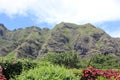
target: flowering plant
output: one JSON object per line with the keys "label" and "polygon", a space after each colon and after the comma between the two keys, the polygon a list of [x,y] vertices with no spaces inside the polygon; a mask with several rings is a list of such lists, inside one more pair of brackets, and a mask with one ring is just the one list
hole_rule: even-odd
{"label": "flowering plant", "polygon": [[104,70],[98,69],[91,67],[86,68],[88,69],[83,70],[82,74],[83,72],[83,75],[81,79],[82,80],[95,80],[98,79],[96,78],[100,76],[104,77],[109,80],[113,79],[116,80],[120,80],[120,71],[118,70],[110,70],[112,69]]}

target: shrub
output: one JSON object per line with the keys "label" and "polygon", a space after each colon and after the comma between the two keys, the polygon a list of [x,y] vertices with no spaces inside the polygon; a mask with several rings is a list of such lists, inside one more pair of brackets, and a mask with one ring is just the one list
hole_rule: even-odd
{"label": "shrub", "polygon": [[23,60],[9,59],[2,59],[1,58],[0,63],[3,68],[3,73],[8,80],[11,78],[13,78],[17,75],[20,75],[21,74],[23,70],[28,70],[35,67],[35,66],[38,64],[32,61],[27,60]]}
{"label": "shrub", "polygon": [[44,62],[44,64],[40,64],[40,66],[35,68],[28,71],[24,71],[20,76],[16,77],[16,79],[14,80],[80,80],[78,79],[77,79],[71,70],[66,69],[62,66],[63,67],[56,66],[49,63],[45,64]]}
{"label": "shrub", "polygon": [[86,68],[88,69],[83,70],[83,75],[81,79],[82,80],[96,80],[96,79],[101,77],[102,79],[107,80],[105,79],[110,80],[114,80],[112,79],[116,80],[120,80],[120,76],[118,75],[120,75],[120,71],[116,70],[110,70],[112,69],[104,70],[98,69],[91,67]]}
{"label": "shrub", "polygon": [[75,69],[71,69],[75,76],[81,78],[82,74],[82,69],[78,69],[74,68]]}
{"label": "shrub", "polygon": [[120,69],[119,65],[120,67],[120,61],[119,57],[116,56],[111,54],[106,55],[100,54],[93,56],[90,61],[89,64],[89,66],[93,66],[97,68],[106,69]]}
{"label": "shrub", "polygon": [[79,62],[80,64],[80,58],[79,58],[77,53],[66,52],[64,53],[47,53],[43,58],[43,60],[45,60],[49,61],[54,64],[64,65],[65,66],[69,68],[79,68],[80,66]]}

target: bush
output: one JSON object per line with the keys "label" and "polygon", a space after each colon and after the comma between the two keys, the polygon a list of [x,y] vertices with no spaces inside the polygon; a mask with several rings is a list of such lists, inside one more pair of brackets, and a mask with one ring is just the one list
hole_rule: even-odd
{"label": "bush", "polygon": [[79,58],[77,53],[66,52],[64,53],[48,53],[44,56],[42,60],[46,60],[52,62],[50,63],[56,64],[63,65],[69,68],[79,68],[80,66],[79,62],[80,64],[80,58]]}
{"label": "bush", "polygon": [[74,68],[75,69],[71,69],[75,76],[81,78],[82,74],[82,69],[78,69]]}
{"label": "bush", "polygon": [[78,80],[80,79],[76,78],[72,71],[64,68],[63,66],[61,67],[53,65],[49,63],[45,64],[44,62],[44,64],[40,64],[40,66],[35,68],[28,71],[24,71],[20,76],[16,77],[17,78],[13,80]]}
{"label": "bush", "polygon": [[27,60],[23,60],[9,59],[1,59],[0,62],[0,64],[3,68],[3,73],[8,80],[11,78],[13,78],[17,75],[20,75],[21,74],[23,70],[28,70],[35,67],[35,66],[38,64],[32,61]]}
{"label": "bush", "polygon": [[90,62],[89,65],[89,66],[93,66],[97,68],[106,69],[120,69],[120,61],[119,57],[116,56],[111,54],[105,55],[101,54],[97,54],[99,55],[96,55],[92,57]]}
{"label": "bush", "polygon": [[100,80],[102,79],[103,80],[120,80],[120,71],[118,70],[110,70],[112,69],[104,70],[98,69],[91,67],[86,68],[88,69],[83,70],[83,75],[81,79],[82,80],[96,80],[98,77],[99,79]]}

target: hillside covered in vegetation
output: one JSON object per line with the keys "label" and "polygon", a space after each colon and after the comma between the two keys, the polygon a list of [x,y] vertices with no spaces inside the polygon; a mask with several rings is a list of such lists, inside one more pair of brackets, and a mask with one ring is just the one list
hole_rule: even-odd
{"label": "hillside covered in vegetation", "polygon": [[3,24],[0,24],[0,56],[14,57],[21,58],[30,58],[34,59],[39,58],[45,54],[51,52],[59,53],[68,52],[76,52],[82,58],[90,58],[90,57],[95,55],[96,54],[102,54],[106,55],[107,54],[111,54],[117,56],[119,56],[120,54],[120,39],[118,38],[113,38],[110,36],[104,31],[96,27],[89,23],[83,25],[79,25],[71,23],[66,23],[62,22],[58,24],[52,29],[51,30],[47,28],[40,29],[39,27],[34,26],[28,27],[24,29],[16,29],[12,31],[8,30]]}
{"label": "hillside covered in vegetation", "polygon": [[[62,22],[58,24],[52,29],[45,28],[41,29],[38,27],[34,26],[28,27],[24,29],[16,29],[12,31],[8,30],[3,24],[0,24],[0,76],[1,74],[0,79],[5,80],[96,80],[94,79],[103,80],[108,80],[112,79],[115,80],[119,80],[120,70],[120,58],[120,39],[118,38],[114,38],[110,36],[104,31],[101,29],[96,27],[89,23],[81,25],[79,25],[71,23],[66,23]],[[91,66],[93,67],[88,67]],[[111,70],[114,69],[116,70]]]}

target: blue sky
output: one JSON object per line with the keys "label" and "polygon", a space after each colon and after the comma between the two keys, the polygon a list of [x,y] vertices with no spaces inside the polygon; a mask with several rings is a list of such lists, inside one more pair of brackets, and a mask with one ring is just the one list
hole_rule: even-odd
{"label": "blue sky", "polygon": [[23,16],[17,15],[13,17],[15,18],[12,18],[8,16],[5,14],[0,14],[0,23],[4,24],[9,30],[14,30],[15,29],[28,27],[33,26],[37,26],[41,28],[48,27],[51,29],[55,26],[53,24],[49,24],[46,22],[47,23],[44,22],[40,23],[36,23],[36,21],[32,18],[35,18],[30,16],[32,15],[27,16]]}
{"label": "blue sky", "polygon": [[0,23],[2,23],[10,30],[18,29],[19,28],[23,28],[35,25],[36,26],[43,28],[43,27],[47,27],[52,29],[55,25],[61,22],[67,22],[79,24],[91,23],[92,24],[103,29],[104,30],[109,34],[114,37],[120,37],[120,0],[0,0]]}

